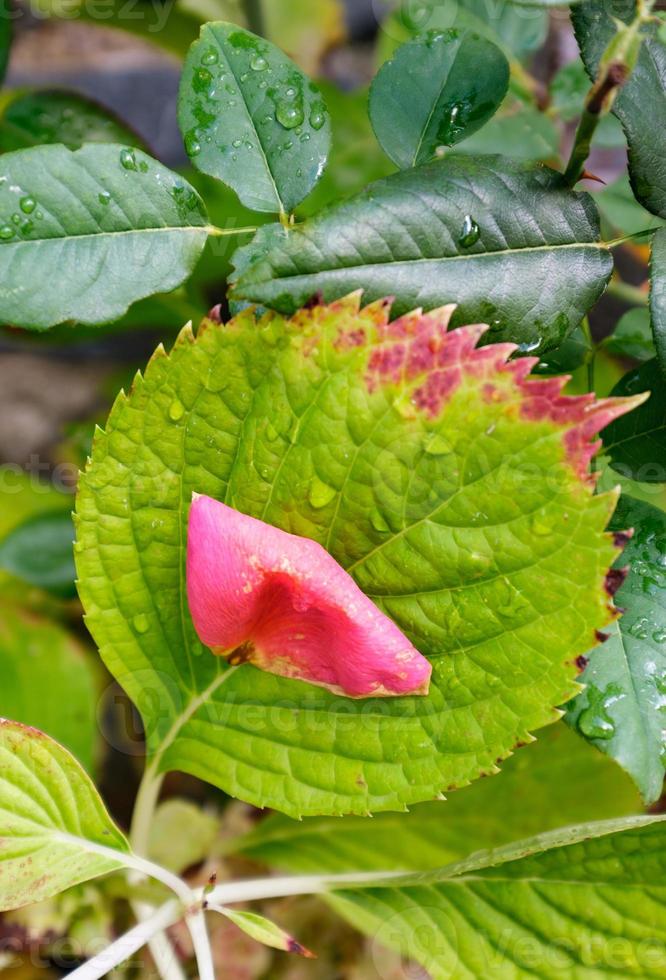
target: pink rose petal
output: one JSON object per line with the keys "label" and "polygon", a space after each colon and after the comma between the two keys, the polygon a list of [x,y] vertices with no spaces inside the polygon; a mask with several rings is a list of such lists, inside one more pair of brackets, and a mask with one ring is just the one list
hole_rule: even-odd
{"label": "pink rose petal", "polygon": [[394,623],[375,606],[343,569],[318,543],[286,532],[237,511],[207,496],[194,495],[189,521],[187,561],[187,585],[189,604],[196,630],[203,643],[235,664],[247,662],[272,673],[309,682],[352,698],[420,694],[427,694],[432,665],[414,648]]}

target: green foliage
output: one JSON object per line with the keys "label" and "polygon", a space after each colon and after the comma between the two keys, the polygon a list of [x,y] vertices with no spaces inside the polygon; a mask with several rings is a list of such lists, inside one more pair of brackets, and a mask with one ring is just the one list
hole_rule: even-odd
{"label": "green foliage", "polygon": [[666,928],[666,889],[661,883],[665,868],[666,830],[663,818],[634,818],[583,825],[538,836],[504,848],[482,852],[440,870],[388,881],[382,886],[335,891],[329,898],[335,908],[378,943],[394,948],[422,963],[435,980],[448,980],[450,976],[507,978],[566,975],[605,980],[612,973],[628,976],[652,977],[662,971],[666,962],[660,938]]}
{"label": "green foliage", "polygon": [[[432,160],[439,149],[458,143],[484,125],[495,112],[506,95],[509,78],[509,65],[503,53],[494,44],[475,34],[451,29],[447,31],[431,31],[404,45],[382,68],[374,80],[370,93],[369,112],[376,135],[389,157],[403,170]],[[484,71],[479,73],[479,64],[483,64]]]}
{"label": "green foliage", "polygon": [[177,287],[192,269],[207,239],[207,221],[203,204],[194,190],[182,179],[140,151],[118,145],[89,144],[73,152],[60,145],[37,147],[3,155],[0,166],[0,317],[3,321],[41,330],[70,319],[89,324],[102,323],[121,316],[132,302],[158,291]]}
{"label": "green foliage", "polygon": [[270,43],[232,24],[217,22],[203,26],[199,40],[194,43],[186,59],[179,95],[178,116],[187,151],[195,167],[224,181],[236,191],[244,205],[258,211],[289,213],[309,194],[323,171],[330,145],[330,120],[321,93],[285,54]]}
{"label": "green foliage", "polygon": [[[366,381],[371,350],[386,334],[386,305],[378,304],[359,314],[357,296],[342,303],[302,313],[291,323],[271,314],[257,324],[249,312],[224,327],[206,323],[196,339],[186,330],[168,358],[159,349],[128,398],[121,394],[93,448],[92,461],[79,488],[77,563],[87,622],[107,665],[142,712],[155,767],[191,772],[244,799],[294,815],[396,809],[495,770],[495,762],[532,731],[557,718],[555,707],[575,691],[573,662],[609,618],[602,582],[616,551],[603,531],[615,503],[612,495],[592,496],[591,487],[567,461],[563,438],[574,422],[533,421],[520,415],[521,394],[511,371],[463,372],[459,388],[431,419],[410,401],[429,377],[427,360],[418,375],[375,387]],[[319,540],[423,653],[434,659],[430,697],[353,701],[246,666],[232,670],[203,649],[193,631],[186,603],[184,566],[189,502],[193,491],[207,494],[278,527]],[[562,588],[562,568],[577,568],[575,587]],[[484,379],[497,388],[497,399],[480,397]]]}
{"label": "green foliage", "polygon": [[569,706],[567,720],[603,751],[615,758],[634,778],[646,802],[653,803],[661,796],[666,758],[665,718],[666,696],[666,515],[663,511],[623,495],[611,525],[617,532],[633,528],[633,536],[618,561],[616,567],[628,567],[628,577],[617,594],[617,604],[626,611],[613,628],[609,639],[590,654],[590,662],[581,678],[588,687]]}
{"label": "green foliage", "polygon": [[[658,24],[648,23],[641,26],[643,40],[637,62],[627,82],[620,91],[613,105],[613,112],[620,119],[626,135],[629,149],[629,169],[633,190],[639,201],[654,214],[666,217],[666,47],[658,36]],[[595,76],[602,55],[619,28],[614,16],[627,24],[633,20],[637,8],[634,0],[615,0],[611,5],[602,0],[583,0],[572,7],[572,18],[584,63],[591,77]]]}
{"label": "green foliage", "polygon": [[74,586],[75,572],[73,554],[74,530],[70,514],[54,510],[28,518],[0,541],[0,568],[28,583],[64,596],[72,596],[77,593]]}
{"label": "green foliage", "polygon": [[12,39],[12,8],[9,0],[1,0],[0,5],[0,83],[6,71]]}
{"label": "green foliage", "polygon": [[[11,721],[0,720],[0,805],[3,815],[0,831],[0,910],[12,909],[50,897],[79,882],[86,881],[120,867],[129,848],[123,836],[110,819],[92,782],[72,756],[61,746],[37,730]],[[108,853],[100,853],[99,847],[110,849]]]}
{"label": "green foliage", "polygon": [[619,320],[613,332],[604,342],[604,349],[614,355],[642,362],[649,360],[655,356],[655,349],[652,337],[649,314],[646,308],[638,307],[628,311]]}
{"label": "green foliage", "polygon": [[623,377],[611,393],[615,396],[634,396],[644,392],[647,400],[626,418],[616,420],[604,432],[604,450],[610,457],[613,468],[630,479],[646,483],[666,483],[666,402],[663,396],[665,381],[657,359],[653,358]]}
{"label": "green foliage", "polygon": [[230,850],[284,871],[306,873],[394,870],[426,870],[462,859],[476,850],[509,844],[514,839],[593,819],[605,819],[639,813],[640,801],[628,778],[608,760],[588,747],[561,722],[539,733],[538,741],[518,751],[504,763],[500,777],[479,781],[462,791],[449,795],[446,802],[427,802],[411,808],[408,813],[377,814],[371,822],[362,817],[349,817],[342,821],[316,817],[296,822],[281,814],[272,814],[250,832],[230,842]]}
{"label": "green foliage", "polygon": [[[652,241],[651,266],[650,317],[654,343],[656,348],[658,363],[666,380],[666,231],[660,230],[655,233]],[[663,391],[664,387],[660,385],[657,390]]]}
{"label": "green foliage", "polygon": [[0,716],[37,727],[69,749],[88,772],[93,772],[99,735],[96,714],[98,695],[97,672],[81,647],[68,631],[58,624],[13,608],[4,602],[0,618],[0,670],[2,677],[0,692]]}
{"label": "green foliage", "polygon": [[84,142],[127,143],[138,148],[142,145],[139,137],[107,109],[92,100],[72,92],[45,89],[41,90],[20,90],[7,93],[0,105],[0,151],[7,152],[44,144],[62,143],[72,150],[80,148]]}
{"label": "green foliage", "polygon": [[328,302],[359,288],[370,301],[394,294],[396,315],[418,306],[429,310],[449,302],[458,303],[454,323],[481,321],[491,325],[493,339],[507,339],[522,345],[524,351],[546,350],[562,341],[603,291],[612,264],[607,249],[598,242],[597,214],[589,196],[564,189],[558,174],[500,157],[460,157],[446,159],[378,181],[363,193],[294,228],[280,245],[267,249],[265,257],[238,277],[231,296],[292,313],[319,292]]}

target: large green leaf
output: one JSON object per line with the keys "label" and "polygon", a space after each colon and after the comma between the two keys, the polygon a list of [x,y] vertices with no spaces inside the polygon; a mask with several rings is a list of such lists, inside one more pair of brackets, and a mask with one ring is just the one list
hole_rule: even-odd
{"label": "large green leaf", "polygon": [[610,976],[653,978],[662,977],[666,964],[663,937],[666,927],[666,826],[663,817],[630,817],[564,829],[475,855],[437,871],[387,880],[382,887],[357,887],[331,893],[327,899],[358,928],[372,936],[376,965],[381,969],[381,945],[394,948],[422,963],[434,980],[473,980],[482,976],[510,980],[559,976],[604,980]]}
{"label": "large green leaf", "polygon": [[128,142],[134,146],[141,146],[141,140],[129,127],[118,120],[109,110],[90,99],[72,92],[45,89],[13,92],[5,94],[0,111],[0,151],[7,152],[42,144],[63,143],[71,149],[77,149],[85,142]]}
{"label": "large green leaf", "polygon": [[652,332],[657,353],[657,358],[663,374],[666,378],[666,230],[662,229],[656,232],[653,238],[652,245],[650,268],[651,272],[650,297],[650,313]]}
{"label": "large green leaf", "polygon": [[69,749],[88,771],[93,771],[99,734],[96,715],[98,692],[93,666],[76,640],[60,625],[17,610],[4,603],[0,610],[0,674],[2,678],[0,689],[0,716],[36,726]]}
{"label": "large green leaf", "polygon": [[433,160],[438,149],[458,143],[481,127],[495,112],[506,95],[509,78],[509,64],[500,49],[485,38],[467,31],[431,31],[402,46],[382,68],[374,80],[370,92],[369,112],[377,138],[391,159],[403,170]]}
{"label": "large green leaf", "polygon": [[191,270],[205,244],[208,232],[206,214],[200,198],[185,181],[140,151],[118,145],[89,144],[74,152],[61,145],[42,146],[3,155],[0,164],[0,321],[41,329],[72,319],[87,324],[102,323],[121,316],[132,302],[156,292],[170,290],[180,284]]}
{"label": "large green leaf", "polygon": [[[613,112],[620,120],[626,133],[629,150],[629,167],[632,186],[638,200],[653,213],[666,218],[666,48],[659,36],[659,24],[647,22],[640,30],[644,38],[636,66],[614,102]],[[582,0],[572,8],[573,22],[584,63],[591,77],[595,76],[600,59],[617,30],[616,18],[627,23],[632,21],[636,12],[636,0]]]}
{"label": "large green leaf", "polygon": [[304,873],[337,873],[382,870],[428,870],[462,858],[477,849],[508,844],[513,840],[586,820],[623,816],[641,811],[639,798],[625,774],[615,765],[591,749],[561,723],[544,730],[536,743],[519,751],[504,764],[500,778],[482,781],[449,796],[445,805],[441,801],[419,804],[404,814],[377,814],[371,822],[363,817],[348,817],[343,821],[321,817],[296,822],[281,814],[272,814],[250,832],[229,842],[228,849],[285,871]]}
{"label": "large green leaf", "polygon": [[230,184],[247,207],[260,211],[288,213],[307,196],[321,176],[330,148],[330,123],[327,110],[320,91],[287,56],[272,44],[232,24],[217,22],[203,25],[199,39],[192,46],[186,59],[179,92],[178,118],[187,151],[195,167]]}
{"label": "large green leaf", "polygon": [[[558,714],[554,707],[576,691],[574,661],[611,616],[602,583],[617,550],[604,531],[615,495],[595,495],[585,472],[592,448],[587,439],[624,405],[561,399],[558,381],[522,381],[530,361],[504,362],[512,347],[472,348],[482,328],[445,333],[450,310],[387,324],[387,305],[380,302],[359,313],[359,296],[303,312],[290,322],[269,313],[258,325],[249,311],[225,326],[206,322],[195,340],[186,329],[169,357],[159,350],[128,396],[120,395],[96,444],[78,492],[77,566],[87,622],[105,661],[142,712],[156,769],[184,769],[246,800],[298,815],[396,809],[471,781]],[[434,664],[430,696],[353,701],[246,666],[231,669],[204,649],[194,634],[187,607],[184,564],[189,501],[196,490],[285,529],[319,540]],[[435,354],[461,368],[446,400],[447,374],[438,369]],[[383,384],[381,370],[397,370],[407,348],[415,354],[410,369]]]}
{"label": "large green leaf", "polygon": [[610,638],[590,654],[590,662],[581,678],[588,686],[569,706],[567,720],[603,751],[615,758],[633,777],[647,803],[654,803],[661,796],[666,758],[666,517],[663,511],[623,495],[611,525],[620,532],[632,528],[634,533],[617,565],[630,567],[628,577],[617,594],[617,602],[625,611],[618,624],[613,627]]}
{"label": "large green leaf", "polygon": [[557,346],[601,295],[613,265],[608,250],[598,242],[598,219],[590,196],[565,189],[558,173],[495,156],[475,158],[458,156],[394,175],[371,185],[366,191],[291,230],[280,245],[268,248],[264,260],[255,263],[235,283],[232,296],[291,313],[319,292],[328,301],[360,288],[368,299],[396,295],[396,314],[421,306],[429,310],[447,303],[458,303],[455,324],[478,320],[491,324],[493,339],[508,339],[523,345],[527,352]]}
{"label": "large green leaf", "polygon": [[653,483],[666,482],[666,399],[664,395],[666,382],[657,359],[653,358],[623,377],[613,390],[615,396],[634,396],[644,392],[647,400],[627,418],[617,420],[609,426],[604,435],[604,448],[610,457],[612,466],[624,476],[638,482]]}
{"label": "large green leaf", "polygon": [[[111,820],[92,782],[69,752],[41,732],[12,721],[0,720],[0,810],[3,814],[0,829],[0,910],[14,909],[53,896],[66,888],[124,866],[123,856],[129,849],[124,837]],[[100,854],[99,847],[110,850]]]}
{"label": "large green leaf", "polygon": [[0,568],[28,583],[64,596],[75,595],[74,579],[75,573],[73,554],[74,531],[70,514],[65,511],[55,511],[34,515],[19,525],[0,541]]}

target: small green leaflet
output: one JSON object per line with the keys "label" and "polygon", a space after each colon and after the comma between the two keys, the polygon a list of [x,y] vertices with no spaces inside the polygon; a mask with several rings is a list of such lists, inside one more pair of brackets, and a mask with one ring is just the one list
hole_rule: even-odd
{"label": "small green leaflet", "polygon": [[[629,150],[629,169],[632,187],[637,198],[647,209],[657,215],[666,217],[666,47],[658,36],[659,27],[658,23],[648,22],[641,26],[643,41],[637,63],[628,80],[617,95],[612,111],[620,120],[626,133]],[[594,77],[600,60],[607,46],[617,31],[614,15],[629,24],[635,16],[637,5],[631,0],[610,5],[603,0],[582,0],[572,7],[572,18],[583,60],[590,77]]]}
{"label": "small green leaflet", "polygon": [[357,927],[372,937],[378,958],[384,945],[420,962],[435,980],[487,977],[500,980],[525,980],[538,976],[586,977],[590,980],[606,980],[610,976],[659,977],[666,968],[666,955],[661,938],[666,930],[666,826],[664,817],[630,817],[558,830],[505,847],[484,851],[434,872],[386,879],[381,885],[330,892],[326,899]]}
{"label": "small green leaflet", "polygon": [[110,819],[92,782],[69,752],[41,732],[15,722],[0,719],[0,809],[3,815],[0,830],[0,910],[13,909],[48,898],[74,885],[122,867],[129,850],[126,840]]}
{"label": "small green leaflet", "polygon": [[76,592],[74,584],[75,574],[73,551],[74,530],[70,513],[62,511],[52,511],[30,517],[11,531],[7,536],[0,540],[0,569],[10,573],[27,583],[66,597],[74,596]]}
{"label": "small green leaflet", "polygon": [[7,152],[44,144],[62,143],[71,149],[77,149],[85,142],[106,142],[117,143],[126,142],[136,147],[141,145],[141,140],[130,128],[115,117],[112,112],[94,101],[78,94],[59,90],[38,90],[29,91],[22,90],[5,97],[0,108],[0,151]]}
{"label": "small green leaflet", "polygon": [[653,235],[650,266],[651,277],[650,284],[650,315],[653,338],[657,353],[657,360],[663,375],[666,380],[666,229],[660,229]]}
{"label": "small green leaflet", "polygon": [[192,46],[186,59],[179,92],[178,118],[188,154],[195,167],[231,186],[246,206],[258,211],[290,213],[311,191],[321,175],[328,156],[331,134],[328,113],[320,91],[285,54],[269,42],[232,24],[216,22],[203,25],[200,37]]}
{"label": "small green leaflet", "polygon": [[509,65],[501,50],[491,42],[471,32],[451,29],[445,31],[431,31],[402,46],[381,69],[371,86],[369,107],[370,116],[376,135],[389,157],[403,170],[432,160],[438,149],[458,143],[484,125],[497,109],[506,95],[509,79]]}
{"label": "small green leaflet", "polygon": [[656,803],[662,791],[666,758],[666,555],[666,514],[658,508],[623,495],[611,524],[618,533],[633,528],[634,533],[616,565],[629,568],[628,577],[617,593],[617,603],[625,611],[618,623],[613,626],[609,640],[590,653],[590,662],[581,678],[588,686],[569,706],[566,720],[600,749],[615,758],[634,778],[647,804]]}
{"label": "small green leaflet", "polygon": [[40,146],[3,155],[0,161],[0,321],[41,330],[72,319],[85,324],[100,324],[120,317],[133,302],[156,292],[172,290],[183,281],[194,266],[207,240],[208,226],[203,202],[188,183],[137,149],[115,144],[89,144],[73,152],[60,145]]}
{"label": "small green leaflet", "polygon": [[626,374],[614,388],[612,394],[616,396],[634,396],[644,393],[645,402],[626,418],[616,420],[606,430],[603,438],[604,450],[610,457],[612,467],[624,476],[635,481],[649,483],[666,483],[666,400],[664,396],[666,381],[656,358],[652,358],[633,371]]}
{"label": "small green leaflet", "polygon": [[[414,405],[440,378],[427,357],[414,377],[380,384],[382,355],[390,365],[396,326],[388,327],[386,302],[360,309],[358,294],[330,306],[301,311],[292,322],[270,313],[258,323],[249,311],[225,326],[205,321],[196,338],[186,329],[168,357],[160,348],[129,396],[119,395],[104,431],[99,431],[78,493],[76,561],[87,622],[108,667],[142,711],[156,768],[190,772],[245,800],[296,815],[355,813],[404,808],[492,771],[517,742],[558,717],[555,707],[577,691],[575,659],[612,616],[602,584],[617,551],[604,530],[614,506],[615,495],[595,495],[585,473],[592,448],[576,432],[574,461],[565,453],[564,437],[584,419],[587,433],[630,405],[571,401],[557,424],[521,415],[523,359],[506,368],[507,346],[470,350],[483,328],[446,333],[449,311],[406,318],[406,332],[425,330],[424,351],[453,343],[490,373],[462,370],[460,388],[432,416]],[[353,701],[246,666],[232,669],[201,647],[188,614],[184,570],[189,502],[194,491],[209,495],[257,518],[319,541],[434,664],[430,696]],[[538,382],[553,396],[560,386],[550,380]],[[575,566],[575,580],[561,572]]]}
{"label": "small green leaflet", "polygon": [[[521,352],[533,354],[559,345],[603,292],[613,264],[608,249],[599,242],[598,217],[590,195],[566,189],[556,172],[498,156],[467,157],[460,154],[377,181],[364,192],[293,228],[281,243],[266,245],[264,258],[238,276],[231,293],[232,299],[242,299],[291,314],[318,293],[328,302],[362,288],[367,301],[394,295],[396,315],[418,307],[433,309],[448,303],[458,303],[454,324],[479,321],[490,324],[492,340],[509,340],[521,345]],[[261,233],[250,247],[255,256],[264,240]]]}
{"label": "small green leaflet", "polygon": [[313,958],[313,954],[277,925],[265,917],[256,913],[215,906],[210,907],[222,914],[253,939],[269,947],[303,956],[307,958]]}

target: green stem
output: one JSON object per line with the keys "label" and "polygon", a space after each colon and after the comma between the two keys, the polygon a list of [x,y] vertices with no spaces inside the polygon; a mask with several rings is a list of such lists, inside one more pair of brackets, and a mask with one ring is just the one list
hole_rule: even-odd
{"label": "green stem", "polygon": [[206,229],[210,235],[217,237],[224,237],[245,234],[253,234],[259,229],[256,227],[231,228],[223,229],[213,225],[209,225]]}
{"label": "green stem", "polygon": [[582,321],[581,326],[583,332],[587,340],[590,350],[586,363],[587,371],[587,383],[588,391],[593,393],[595,389],[595,369],[596,345],[593,338],[589,321],[589,317],[585,316]]}
{"label": "green stem", "polygon": [[588,93],[585,106],[577,129],[569,160],[564,173],[564,179],[568,186],[574,186],[584,173],[585,164],[590,154],[593,137],[601,120],[610,110],[615,94],[628,77],[628,68],[620,62],[610,62],[603,70]]}

